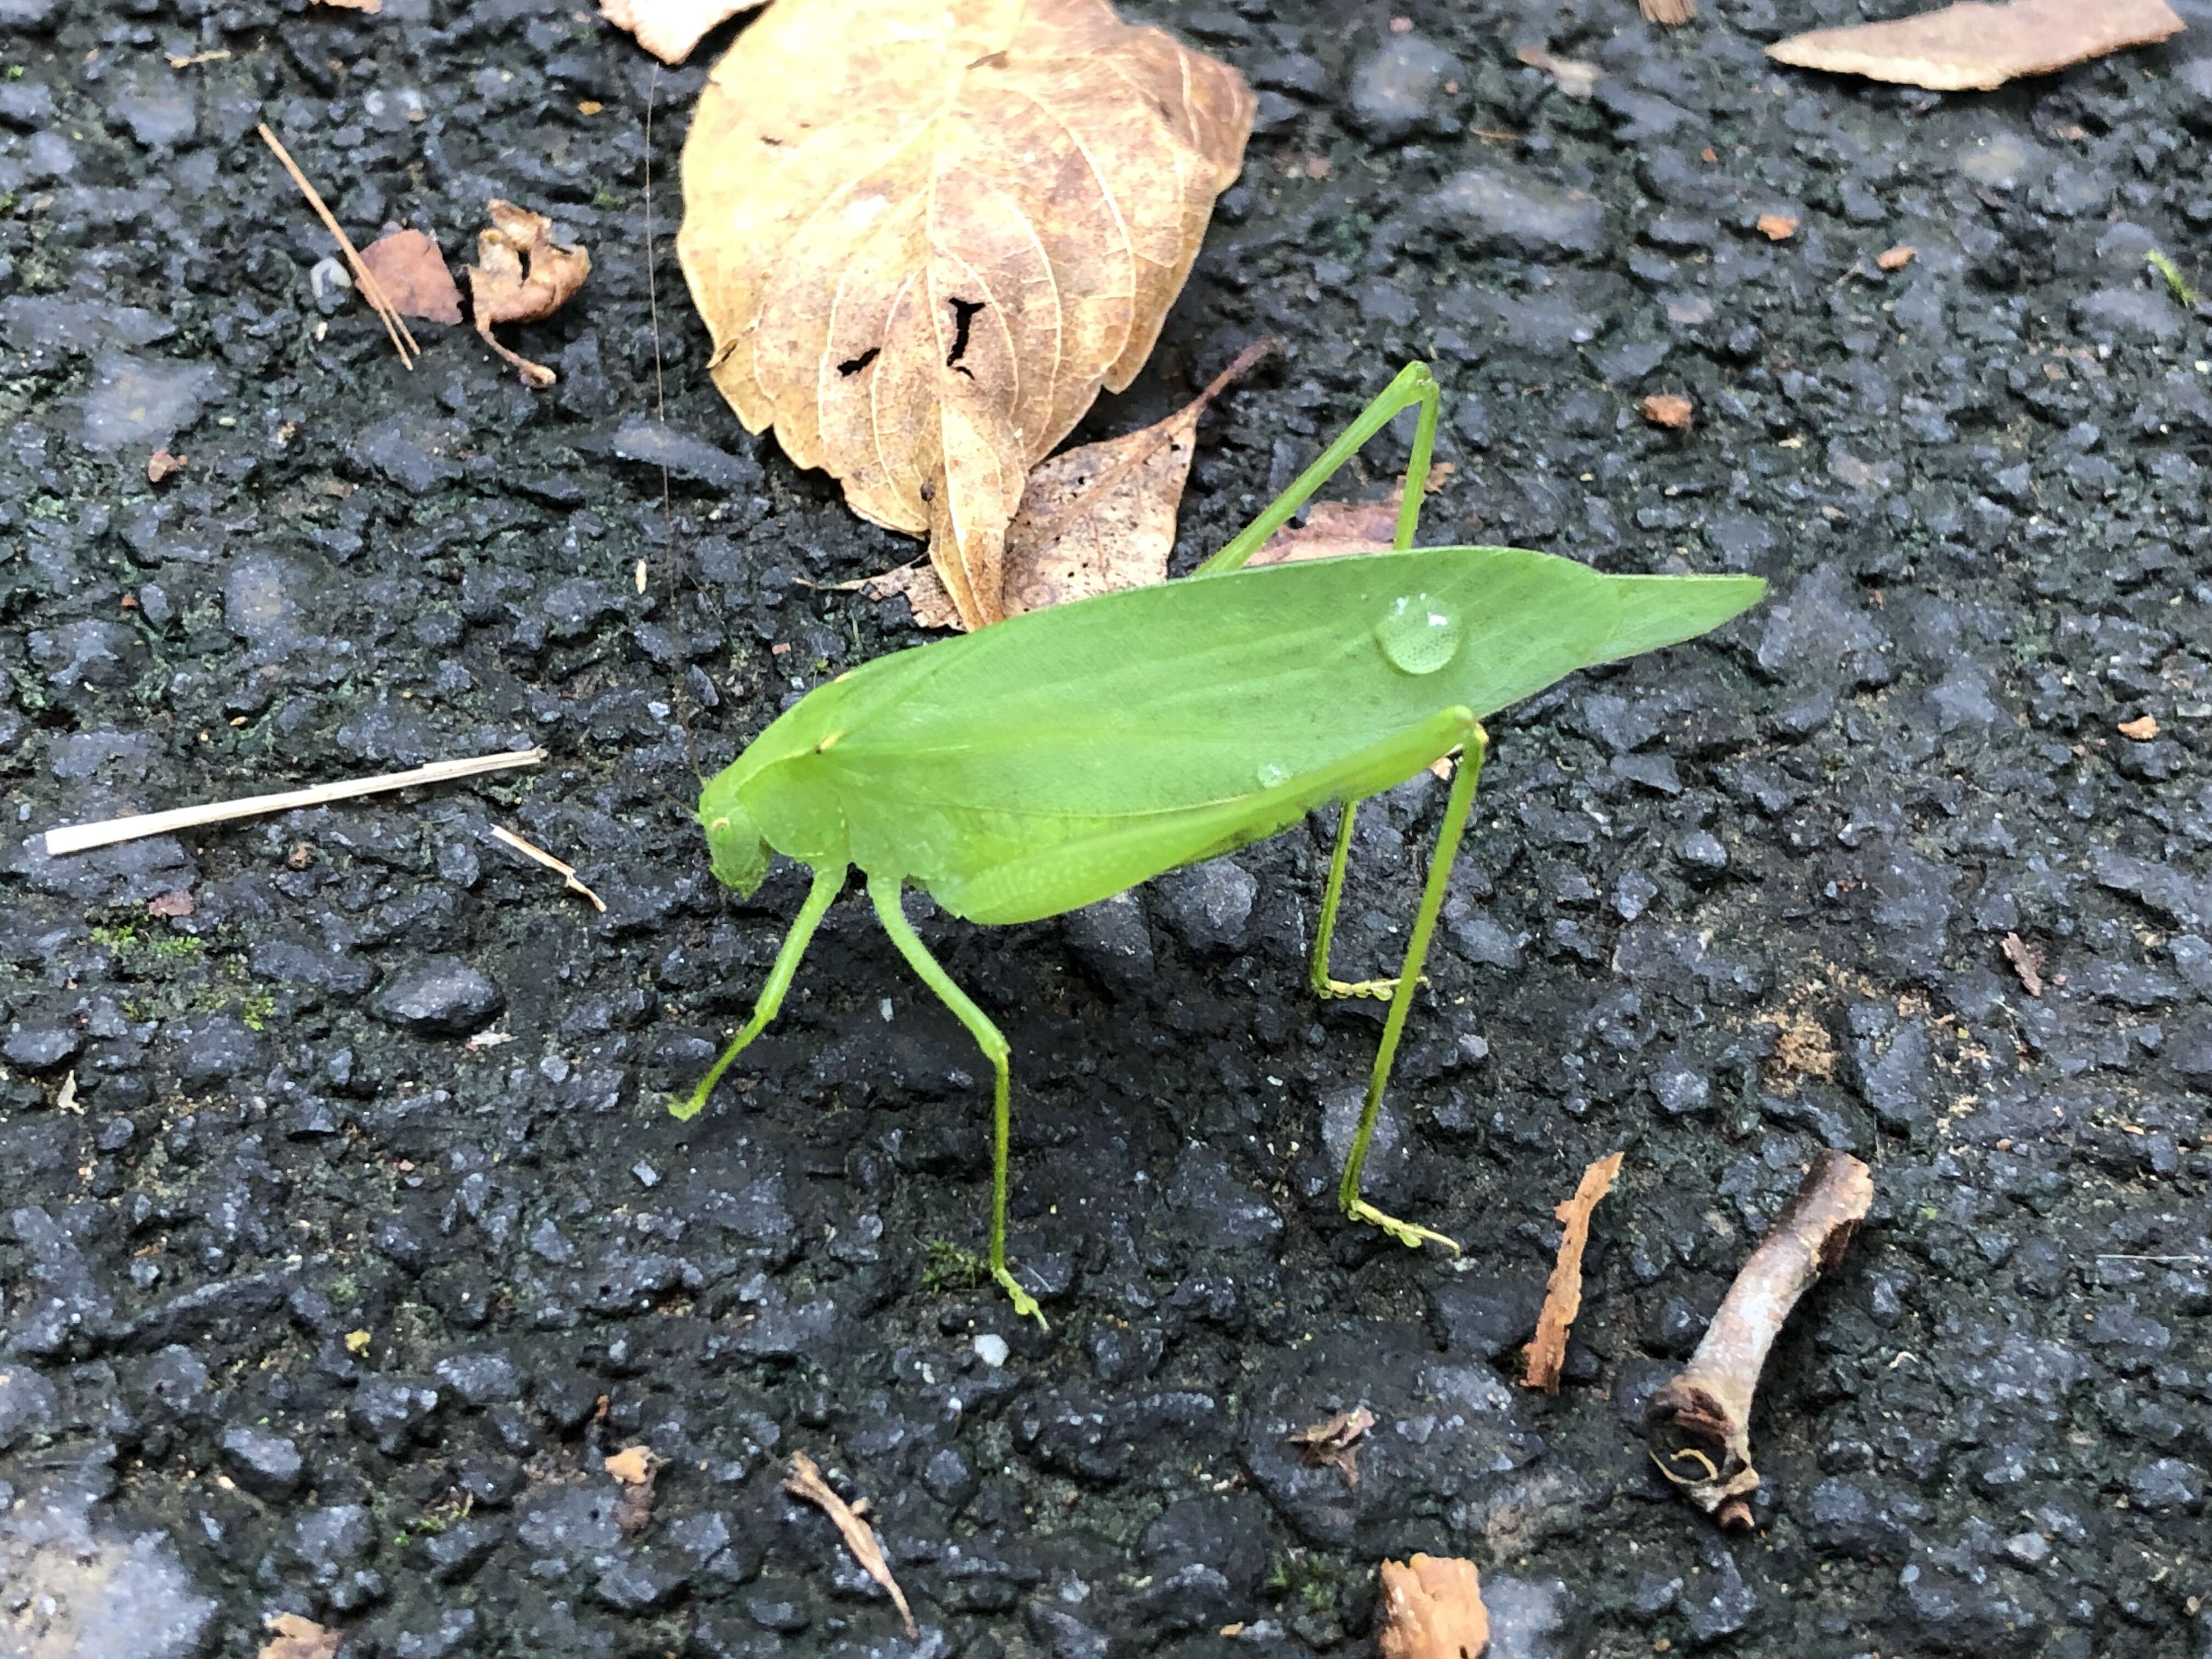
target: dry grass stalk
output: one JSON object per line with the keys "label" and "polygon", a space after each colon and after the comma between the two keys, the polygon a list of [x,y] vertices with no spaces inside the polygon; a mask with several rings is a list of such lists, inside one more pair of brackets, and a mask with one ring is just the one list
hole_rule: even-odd
{"label": "dry grass stalk", "polygon": [[574,867],[551,854],[501,826],[494,826],[490,831],[493,837],[563,877],[567,887],[586,897],[603,915],[608,908],[601,898],[577,878]]}
{"label": "dry grass stalk", "polygon": [[902,1617],[908,1640],[917,1639],[919,1632],[904,1595],[893,1577],[872,1528],[823,1480],[817,1465],[805,1453],[794,1452],[783,1486],[787,1492],[821,1508],[836,1528],[851,1553],[870,1577],[888,1593]]}
{"label": "dry grass stalk", "polygon": [[420,349],[385,290],[323,199],[266,123],[258,125],[257,130],[337,243],[362,292],[385,326],[404,367],[410,370]]}
{"label": "dry grass stalk", "polygon": [[547,757],[544,749],[533,749],[439,762],[404,772],[374,775],[292,790],[54,829],[45,834],[46,853],[50,857],[238,818],[321,805],[339,800],[538,763]]}

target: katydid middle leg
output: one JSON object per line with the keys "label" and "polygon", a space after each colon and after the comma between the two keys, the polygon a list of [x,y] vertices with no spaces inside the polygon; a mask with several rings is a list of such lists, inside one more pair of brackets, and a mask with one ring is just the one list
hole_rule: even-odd
{"label": "katydid middle leg", "polygon": [[1338,1198],[1346,1216],[1374,1224],[1408,1247],[1435,1241],[1458,1253],[1457,1243],[1443,1235],[1385,1214],[1360,1197],[1361,1170],[1422,967],[1443,903],[1458,847],[1469,817],[1486,746],[1486,736],[1480,724],[1471,723],[1447,802],[1442,825],[1371,1073],[1361,1115],[1345,1166]]}
{"label": "katydid middle leg", "polygon": [[994,1067],[993,1196],[988,1262],[993,1277],[1012,1299],[1018,1314],[1036,1319],[1041,1328],[1049,1328],[1035,1298],[1017,1282],[1007,1266],[1006,1244],[1011,1118],[1009,1048],[1001,1032],[933,957],[902,913],[899,878],[870,874],[867,890],[883,927],[909,965],[971,1034]]}

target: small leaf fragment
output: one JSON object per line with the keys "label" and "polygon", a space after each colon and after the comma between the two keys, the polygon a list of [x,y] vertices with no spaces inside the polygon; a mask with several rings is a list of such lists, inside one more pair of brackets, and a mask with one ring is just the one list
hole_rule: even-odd
{"label": "small leaf fragment", "polygon": [[1577,101],[1588,101],[1594,94],[1595,84],[1605,74],[1601,66],[1594,63],[1559,58],[1541,46],[1531,44],[1517,47],[1516,56],[1520,63],[1548,74],[1564,95]]}
{"label": "small leaf fragment", "polygon": [[1759,216],[1754,227],[1771,240],[1778,242],[1787,240],[1796,233],[1800,222],[1795,216],[1777,212],[1770,212]]}
{"label": "small leaf fragment", "polygon": [[361,260],[376,277],[396,311],[406,317],[451,325],[461,322],[459,291],[436,241],[422,232],[410,228],[392,228],[360,249]]}
{"label": "small leaf fragment", "polygon": [[1372,1411],[1364,1406],[1337,1413],[1319,1422],[1291,1432],[1284,1437],[1288,1443],[1300,1446],[1307,1467],[1333,1467],[1340,1472],[1350,1489],[1357,1490],[1360,1482],[1356,1460],[1356,1446],[1377,1420]]}
{"label": "small leaf fragment", "polygon": [[1917,255],[1917,247],[1911,245],[1897,245],[1887,249],[1876,255],[1876,264],[1882,271],[1893,271],[1901,269],[1911,262]]}
{"label": "small leaf fragment", "polygon": [[2044,953],[2022,939],[2017,933],[2008,932],[2001,942],[2001,951],[2006,960],[2013,968],[2023,988],[2031,997],[2040,997],[2044,982],[2041,976]]}
{"label": "small leaf fragment", "polygon": [[1997,4],[1963,0],[1959,3],[1895,21],[1808,32],[1767,46],[1765,55],[1782,64],[1942,91],[1990,90],[2021,76],[2048,73],[2135,46],[2155,43],[2182,31],[2185,22],[2163,0],[2016,0]]}
{"label": "small leaf fragment", "polygon": [[188,457],[173,453],[164,447],[157,449],[148,460],[146,472],[149,484],[157,484],[187,465]]}
{"label": "small leaf fragment", "polygon": [[599,13],[610,24],[633,34],[641,46],[667,64],[683,63],[703,36],[732,16],[755,8],[762,0],[601,0]]}
{"label": "small leaf fragment", "polygon": [[1385,1560],[1380,1565],[1382,1632],[1376,1646],[1380,1659],[1475,1659],[1489,1644],[1490,1630],[1487,1612],[1481,1596],[1478,1570],[1470,1560],[1415,1553],[1406,1563]]}
{"label": "small leaf fragment", "polygon": [[1639,402],[1639,411],[1649,424],[1676,432],[1686,430],[1692,426],[1694,407],[1691,400],[1680,395],[1660,393],[1647,396]]}
{"label": "small leaf fragment", "polygon": [[649,1522],[657,1478],[667,1461],[641,1443],[623,1449],[605,1458],[604,1468],[623,1488],[613,1517],[624,1537],[634,1536]]}
{"label": "small leaf fragment", "polygon": [[1594,1207],[1609,1191],[1621,1168],[1624,1153],[1618,1152],[1586,1167],[1574,1194],[1554,1208],[1564,1230],[1534,1337],[1525,1349],[1526,1363],[1523,1386],[1558,1393],[1568,1335],[1582,1300],[1582,1265]]}
{"label": "small leaf fragment", "polygon": [[855,1560],[890,1596],[902,1617],[908,1640],[915,1639],[920,1633],[904,1595],[894,1578],[872,1528],[860,1517],[858,1507],[847,1504],[823,1479],[818,1467],[805,1452],[793,1452],[783,1485],[785,1491],[821,1508],[836,1527]]}
{"label": "small leaf fragment", "polygon": [[339,1650],[343,1632],[292,1613],[278,1613],[266,1616],[264,1622],[272,1637],[258,1649],[258,1659],[331,1659]]}
{"label": "small leaf fragment", "polygon": [[551,241],[551,220],[495,198],[487,204],[491,226],[478,235],[478,264],[468,267],[476,328],[495,353],[514,366],[528,383],[542,388],[556,383],[552,370],[525,359],[500,343],[490,331],[496,323],[539,321],[569,300],[590,273],[589,252],[580,246],[562,247]]}
{"label": "small leaf fragment", "polygon": [[2155,739],[2159,736],[2160,727],[2155,718],[2148,714],[2137,718],[2118,723],[2117,729],[2122,735],[2134,741],[2147,743]]}

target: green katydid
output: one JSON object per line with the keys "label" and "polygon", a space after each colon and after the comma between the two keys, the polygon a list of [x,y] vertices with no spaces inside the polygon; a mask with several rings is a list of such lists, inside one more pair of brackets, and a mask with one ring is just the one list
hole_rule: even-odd
{"label": "green katydid", "polygon": [[[729,1065],[776,1014],[814,931],[857,864],[880,922],[900,953],[976,1040],[994,1070],[990,1272],[1024,1316],[1042,1316],[1007,1265],[1010,1069],[1005,1036],[927,951],[902,912],[902,889],[915,884],[955,917],[1009,925],[1073,911],[1168,871],[1279,833],[1325,804],[1341,805],[1310,968],[1319,994],[1386,995],[1390,1004],[1338,1194],[1342,1211],[1409,1245],[1452,1241],[1376,1209],[1360,1196],[1361,1168],[1469,811],[1488,739],[1479,720],[1580,668],[1692,638],[1755,603],[1765,585],[1752,576],[1607,576],[1563,557],[1491,546],[1412,550],[1438,414],[1438,385],[1421,363],[1411,364],[1289,490],[1190,578],[1018,616],[980,631],[878,658],[816,689],[772,723],[704,789],[699,811],[718,878],[747,895],[762,883],[772,850],[811,866],[813,884],[776,957],[751,1017],[675,1115],[696,1115]],[[1462,750],[1399,976],[1347,985],[1329,977],[1328,957],[1358,801],[1404,780]],[[1391,552],[1243,569],[1254,552],[1381,427],[1413,405],[1419,410]]]}

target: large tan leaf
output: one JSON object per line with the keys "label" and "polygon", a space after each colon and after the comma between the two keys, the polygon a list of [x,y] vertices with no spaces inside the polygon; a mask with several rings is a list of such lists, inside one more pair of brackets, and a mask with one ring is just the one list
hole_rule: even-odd
{"label": "large tan leaf", "polygon": [[2013,0],[2002,5],[1965,0],[1936,10],[1903,19],[1803,33],[1767,46],[1766,56],[1785,64],[1943,91],[1993,89],[2019,76],[2046,73],[2133,46],[2157,42],[2181,31],[2185,25],[2163,0]]}
{"label": "large tan leaf", "polygon": [[1195,253],[1214,199],[1237,173],[1255,105],[1241,76],[1156,30],[1123,25],[1103,0],[781,0],[744,33],[714,70],[685,146],[680,260],[714,342],[714,377],[750,430],[773,428],[793,460],[838,476],[855,511],[890,528],[933,537],[932,560],[969,628],[1000,617],[1004,538],[1029,471],[1065,437],[1103,387],[1123,388],[1144,361]]}

